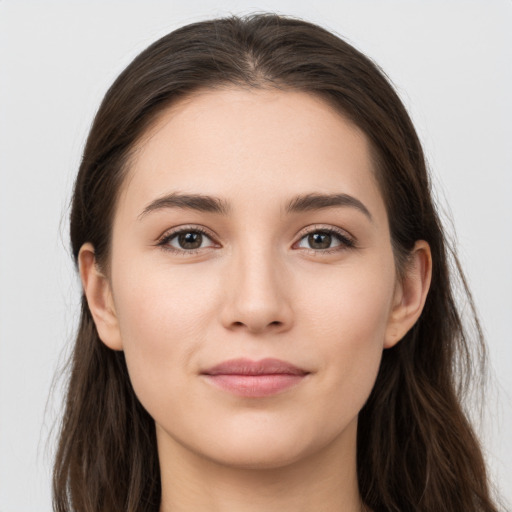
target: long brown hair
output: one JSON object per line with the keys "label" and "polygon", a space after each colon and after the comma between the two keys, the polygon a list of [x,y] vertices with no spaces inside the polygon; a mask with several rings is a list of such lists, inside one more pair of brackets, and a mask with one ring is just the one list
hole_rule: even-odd
{"label": "long brown hair", "polygon": [[[375,511],[496,511],[489,494],[487,476],[480,447],[462,406],[464,383],[470,382],[481,361],[471,357],[473,343],[482,358],[484,345],[477,320],[471,335],[466,332],[454,299],[453,278],[456,274],[472,309],[472,301],[456,258],[452,257],[431,196],[431,187],[420,142],[407,112],[385,76],[371,60],[338,37],[320,27],[298,19],[270,14],[242,16],[234,16],[191,24],[166,35],[141,53],[120,75],[104,97],[89,134],[75,186],[71,214],[71,241],[75,262],[82,244],[92,242],[98,263],[108,270],[112,222],[117,196],[134,146],[158,115],[173,102],[200,89],[230,85],[305,91],[324,99],[365,132],[372,146],[375,171],[387,208],[397,268],[400,273],[416,240],[423,239],[430,244],[433,262],[432,283],[424,311],[412,330],[393,348],[385,350],[374,389],[358,418],[357,465],[360,492],[366,505]],[[53,477],[54,510],[60,512],[136,511],[153,512],[159,509],[161,489],[154,422],[133,393],[123,353],[110,350],[99,339],[86,300],[82,297],[81,320],[70,364],[69,383]]]}

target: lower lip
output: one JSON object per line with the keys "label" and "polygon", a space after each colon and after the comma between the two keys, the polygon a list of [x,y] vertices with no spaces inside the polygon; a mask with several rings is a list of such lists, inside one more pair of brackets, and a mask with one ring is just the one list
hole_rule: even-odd
{"label": "lower lip", "polygon": [[284,374],[248,375],[218,374],[220,375],[204,375],[209,382],[218,387],[233,394],[240,396],[257,398],[271,396],[277,394],[297,385],[303,380],[306,375]]}

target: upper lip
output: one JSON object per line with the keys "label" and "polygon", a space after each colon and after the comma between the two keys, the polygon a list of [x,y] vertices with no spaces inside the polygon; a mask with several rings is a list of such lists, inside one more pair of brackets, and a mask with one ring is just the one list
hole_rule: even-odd
{"label": "upper lip", "polygon": [[294,365],[288,362],[272,358],[267,358],[256,361],[244,358],[238,358],[225,361],[207,369],[201,373],[208,375],[240,375],[253,376],[278,374],[301,375],[305,375],[309,372]]}

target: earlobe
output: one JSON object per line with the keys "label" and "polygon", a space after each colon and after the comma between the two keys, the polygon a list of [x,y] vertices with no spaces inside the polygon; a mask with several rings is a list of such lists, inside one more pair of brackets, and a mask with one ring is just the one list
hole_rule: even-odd
{"label": "earlobe", "polygon": [[430,247],[427,242],[422,240],[417,241],[411,253],[403,279],[397,286],[394,303],[390,316],[384,344],[384,348],[390,348],[400,341],[413,326],[420,316],[423,309],[430,286],[432,273],[432,263]]}
{"label": "earlobe", "polygon": [[81,247],[78,258],[79,268],[82,285],[87,301],[90,310],[100,338],[104,344],[113,350],[122,350],[122,345],[117,317],[113,300],[110,283],[108,279],[99,269],[95,258],[94,248],[91,243],[86,243]]}

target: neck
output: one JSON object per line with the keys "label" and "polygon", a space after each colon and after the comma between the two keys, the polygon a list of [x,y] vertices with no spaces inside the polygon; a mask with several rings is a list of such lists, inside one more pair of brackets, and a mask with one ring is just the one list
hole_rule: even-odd
{"label": "neck", "polygon": [[360,512],[362,508],[358,489],[356,469],[356,441],[357,421],[349,425],[340,438],[334,440],[322,449],[297,460],[278,467],[258,468],[230,467],[205,458],[189,450],[169,437],[157,427],[158,448],[161,468],[162,496],[160,512],[183,512],[193,510],[204,512],[254,512],[264,510],[268,512],[309,512],[316,509],[325,512]]}

